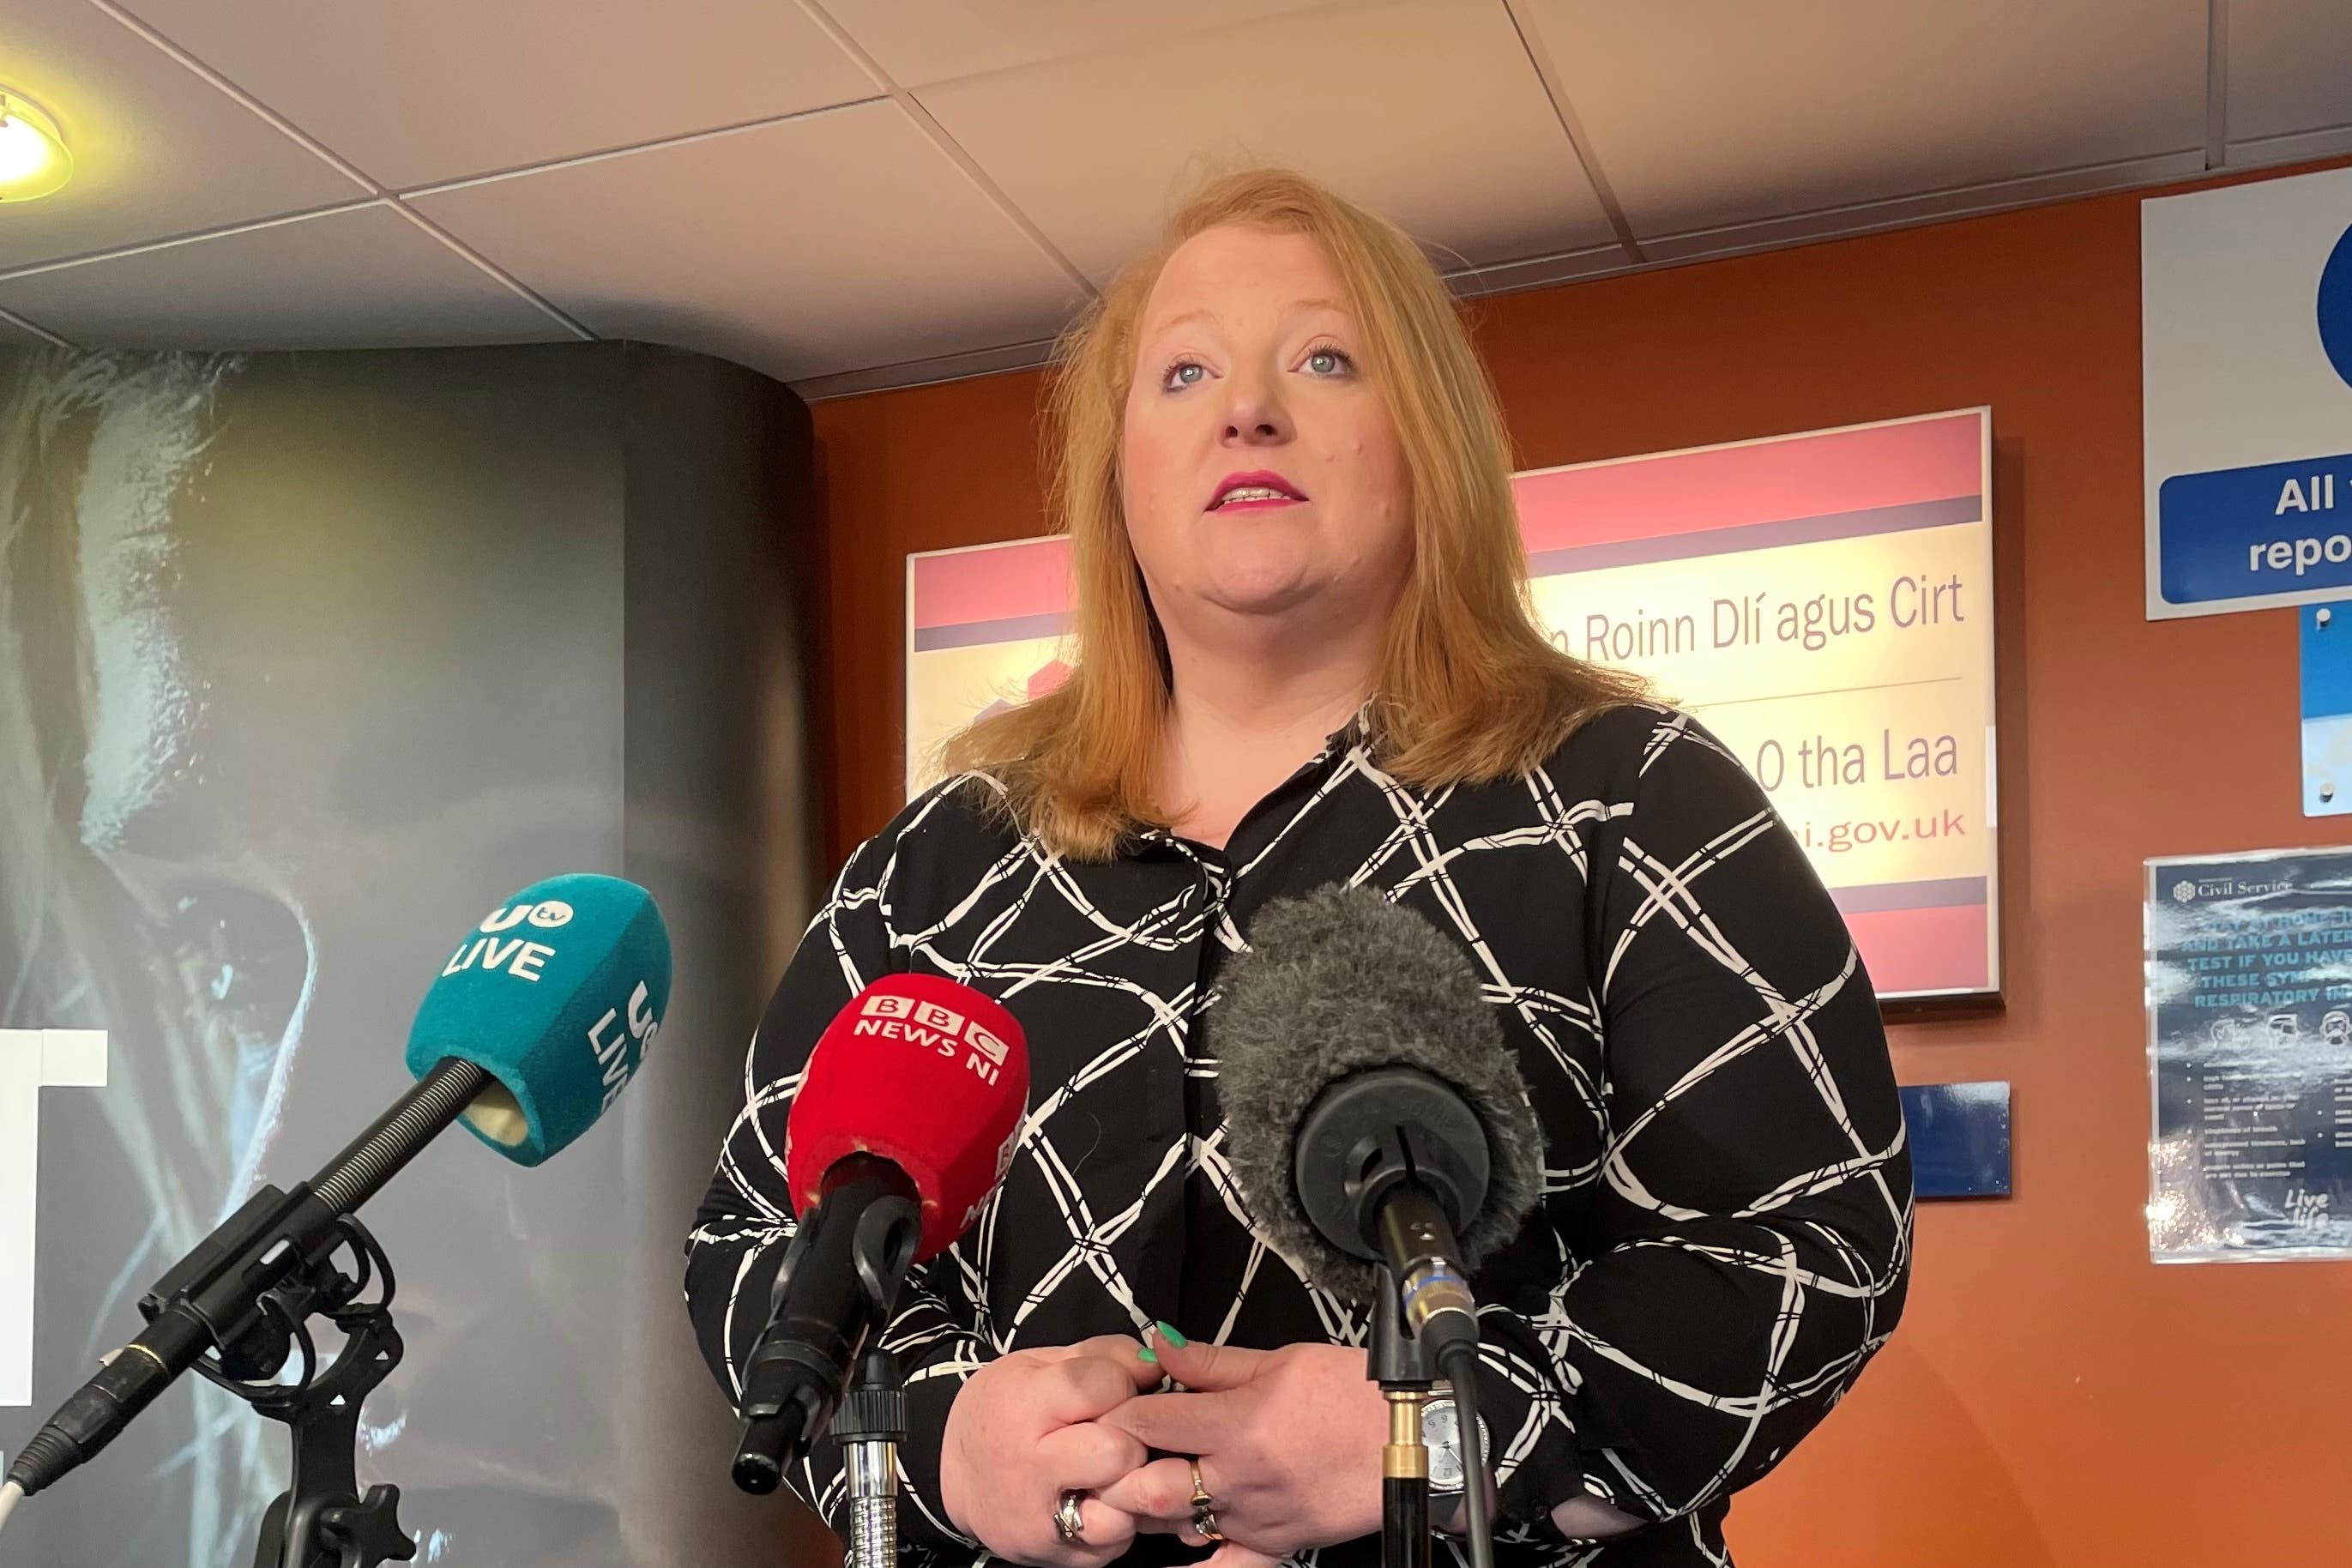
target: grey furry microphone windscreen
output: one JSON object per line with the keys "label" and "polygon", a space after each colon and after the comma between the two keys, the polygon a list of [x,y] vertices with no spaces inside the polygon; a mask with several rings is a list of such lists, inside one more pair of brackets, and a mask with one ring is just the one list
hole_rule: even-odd
{"label": "grey furry microphone windscreen", "polygon": [[1325,1089],[1354,1074],[1396,1066],[1421,1069],[1457,1089],[1485,1131],[1492,1173],[1485,1201],[1458,1228],[1465,1268],[1514,1238],[1542,1191],[1542,1139],[1521,1075],[1468,956],[1420,915],[1367,888],[1334,886],[1266,905],[1250,927],[1251,950],[1227,966],[1223,996],[1211,1016],[1229,1163],[1249,1208],[1273,1247],[1305,1267],[1314,1283],[1360,1305],[1371,1301],[1379,1289],[1380,1268],[1331,1245],[1308,1219],[1296,1184],[1293,1155],[1302,1121]]}

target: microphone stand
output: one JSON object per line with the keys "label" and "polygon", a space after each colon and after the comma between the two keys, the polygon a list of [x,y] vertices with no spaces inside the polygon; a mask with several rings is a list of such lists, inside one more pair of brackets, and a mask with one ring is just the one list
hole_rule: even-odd
{"label": "microphone stand", "polygon": [[1380,1385],[1389,1406],[1389,1441],[1383,1450],[1381,1568],[1431,1568],[1433,1549],[1429,1514],[1428,1457],[1423,1439],[1422,1413],[1436,1381],[1420,1340],[1408,1331],[1400,1310],[1401,1284],[1393,1270],[1383,1264],[1373,1311],[1367,1374]]}
{"label": "microphone stand", "polygon": [[[292,1486],[267,1510],[255,1568],[366,1568],[415,1557],[415,1545],[397,1523],[398,1489],[380,1485],[359,1496],[355,1472],[360,1404],[401,1359],[402,1342],[388,1312],[395,1284],[388,1257],[354,1213],[493,1081],[476,1063],[444,1059],[310,1182],[284,1190],[266,1184],[175,1265],[139,1303],[148,1327],[110,1357],[16,1455],[0,1498],[35,1495],[100,1452],[184,1372],[192,1369],[292,1431]],[[332,1365],[325,1370],[307,1321],[322,1315],[346,1336]],[[300,1372],[289,1383],[278,1376],[299,1350]],[[358,1300],[380,1273],[382,1294],[371,1302]],[[347,1247],[354,1258],[349,1276],[334,1261]]]}
{"label": "microphone stand", "polygon": [[905,1384],[896,1358],[884,1348],[870,1348],[860,1357],[854,1382],[830,1427],[844,1454],[850,1514],[847,1558],[853,1568],[895,1568],[898,1552],[898,1447],[908,1436]]}
{"label": "microphone stand", "polygon": [[[359,1220],[345,1215],[338,1226],[357,1258],[356,1277],[343,1274],[331,1252],[306,1262],[286,1281],[259,1299],[264,1321],[245,1343],[194,1363],[198,1373],[290,1429],[292,1458],[290,1487],[272,1502],[263,1518],[253,1568],[367,1568],[414,1559],[417,1546],[397,1521],[398,1487],[376,1484],[361,1494],[356,1477],[356,1452],[362,1402],[399,1363],[404,1347],[388,1310],[396,1285],[388,1258]],[[346,1337],[331,1365],[320,1372],[319,1352],[305,1319],[323,1314]],[[276,1381],[276,1373],[298,1348],[301,1357],[300,1373],[290,1384]],[[356,1300],[380,1272],[383,1292],[373,1302]]]}

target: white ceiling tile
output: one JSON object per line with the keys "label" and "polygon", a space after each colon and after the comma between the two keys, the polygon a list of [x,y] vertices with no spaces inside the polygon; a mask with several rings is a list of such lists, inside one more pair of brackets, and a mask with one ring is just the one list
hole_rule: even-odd
{"label": "white ceiling tile", "polygon": [[1886,5],[1885,0],[1774,0],[1770,5],[1726,5],[1717,0],[1519,0],[1551,58],[1596,159],[1637,235],[1648,237],[2202,148],[2204,137],[2207,0],[1981,0],[1969,4]]}
{"label": "white ceiling tile", "polygon": [[789,380],[1034,339],[1057,331],[1083,294],[893,102],[828,110],[779,124],[460,186],[415,198],[420,209],[601,335],[636,338],[717,353]]}
{"label": "white ceiling tile", "polygon": [[124,0],[159,30],[386,186],[398,189],[685,134],[874,96],[879,90],[864,70],[792,0],[400,0],[401,4],[331,4],[310,0]]}
{"label": "white ceiling tile", "polygon": [[398,346],[544,341],[570,335],[552,319],[383,204],[376,204],[0,279],[0,305],[86,346],[248,349]]}
{"label": "white ceiling tile", "polygon": [[824,7],[900,87],[919,87],[1115,47],[1145,44],[1328,4],[1333,0],[1190,0],[1180,5],[1137,4],[1125,0],[823,0]]}
{"label": "white ceiling tile", "polygon": [[60,193],[36,202],[9,205],[0,217],[0,269],[328,205],[364,194],[350,178],[85,0],[11,0],[0,38],[0,80],[42,105],[56,118],[75,160],[75,177]]}
{"label": "white ceiling tile", "polygon": [[2226,36],[2227,88],[2226,133],[2232,144],[2352,125],[2352,6],[2344,0],[2231,0]]}
{"label": "white ceiling tile", "polygon": [[1444,0],[1395,0],[1292,14],[1224,30],[1097,53],[924,89],[920,100],[1021,209],[1098,284],[1152,240],[1174,193],[1213,165],[1266,160],[1300,168],[1454,254],[1450,261],[1477,265],[1604,244],[1614,237],[1502,5]]}

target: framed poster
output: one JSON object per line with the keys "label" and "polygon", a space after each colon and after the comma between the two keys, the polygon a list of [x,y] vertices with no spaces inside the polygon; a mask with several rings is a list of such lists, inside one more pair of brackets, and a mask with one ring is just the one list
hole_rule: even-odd
{"label": "framed poster", "polygon": [[[1663,696],[1698,715],[1755,773],[1839,902],[1883,1000],[1994,996],[2000,989],[1989,409],[1977,409],[1523,473],[1514,480],[1537,610],[1558,647],[1653,678]],[[1067,541],[1052,537],[908,557],[908,789],[927,783],[937,744],[983,710],[1048,690],[1066,673]]]}

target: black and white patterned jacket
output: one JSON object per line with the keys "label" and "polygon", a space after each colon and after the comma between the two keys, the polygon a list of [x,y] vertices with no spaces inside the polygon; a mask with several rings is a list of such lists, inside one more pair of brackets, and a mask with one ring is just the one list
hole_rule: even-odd
{"label": "black and white patterned jacket", "polygon": [[[915,1279],[887,1338],[908,1369],[913,1436],[906,1446],[902,1552],[916,1562],[975,1562],[987,1555],[944,1519],[935,1473],[945,1412],[964,1377],[1001,1352],[1172,1322],[1188,1336],[1262,1348],[1306,1340],[1361,1344],[1367,1323],[1263,1244],[1228,1173],[1216,1080],[1217,978],[1267,900],[1341,881],[1377,888],[1461,942],[1502,1020],[1547,1137],[1545,1197],[1516,1242],[1475,1278],[1485,1331],[1483,1400],[1506,1518],[1498,1563],[1722,1564],[1728,1494],[1769,1471],[1838,1400],[1897,1322],[1908,1274],[1912,1185],[1897,1099],[1874,995],[1837,911],[1796,844],[1741,765],[1686,714],[1638,705],[1596,718],[1525,780],[1423,792],[1381,773],[1360,717],[1246,815],[1223,851],[1149,831],[1109,863],[1069,863],[976,813],[964,792],[995,786],[971,774],[928,789],[850,858],[772,1002],[751,1050],[740,1111],[688,1247],[688,1300],[707,1358],[731,1396],[792,1226],[779,1159],[798,1077],[819,1034],[854,992],[888,970],[939,972],[998,997],[1025,1027],[1032,1056],[1032,1107],[1008,1180],[974,1229]],[[1657,1524],[1599,1546],[1560,1541],[1548,1511],[1581,1489]],[[837,1451],[824,1443],[794,1486],[830,1520],[843,1498]],[[1377,1561],[1376,1537],[1302,1554],[1325,1568]],[[1148,1536],[1135,1561],[1192,1554]]]}

